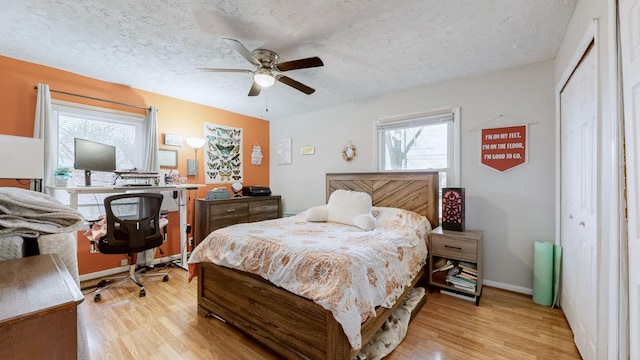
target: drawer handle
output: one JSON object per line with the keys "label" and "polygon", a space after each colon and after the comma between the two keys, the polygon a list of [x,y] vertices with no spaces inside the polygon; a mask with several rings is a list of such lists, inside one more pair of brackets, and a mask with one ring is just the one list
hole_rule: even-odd
{"label": "drawer handle", "polygon": [[229,213],[235,212],[237,210],[235,209],[227,209],[226,211]]}
{"label": "drawer handle", "polygon": [[457,250],[461,251],[464,250],[460,247],[452,246],[448,245],[444,245],[445,248]]}

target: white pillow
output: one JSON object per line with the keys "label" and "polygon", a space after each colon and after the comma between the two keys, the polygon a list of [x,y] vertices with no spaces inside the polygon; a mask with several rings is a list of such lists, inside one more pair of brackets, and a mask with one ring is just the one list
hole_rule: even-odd
{"label": "white pillow", "polygon": [[322,206],[318,206],[310,208],[306,211],[305,217],[306,221],[316,222],[320,222],[327,221],[328,219],[328,211],[329,209],[327,205],[320,205]]}
{"label": "white pillow", "polygon": [[374,229],[376,225],[376,220],[371,213],[372,204],[370,196],[367,193],[344,190],[336,190],[331,195],[327,204],[310,208],[307,211],[305,217],[307,221],[326,221],[355,226],[368,231]]}
{"label": "white pillow", "polygon": [[328,208],[328,221],[333,222],[356,226],[364,230],[371,230],[375,228],[376,222],[371,213],[372,203],[371,198],[367,193],[339,189],[332,193],[327,204]]}
{"label": "white pillow", "polygon": [[373,230],[376,226],[376,219],[369,213],[367,214],[360,214],[355,216],[353,220],[353,225],[354,225],[364,230],[368,231]]}

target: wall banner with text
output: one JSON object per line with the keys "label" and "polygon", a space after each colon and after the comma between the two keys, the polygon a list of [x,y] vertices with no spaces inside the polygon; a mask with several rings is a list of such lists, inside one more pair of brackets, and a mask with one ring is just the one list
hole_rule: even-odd
{"label": "wall banner with text", "polygon": [[480,163],[500,172],[506,171],[528,162],[527,139],[528,125],[486,129],[482,129],[481,134],[481,140]]}

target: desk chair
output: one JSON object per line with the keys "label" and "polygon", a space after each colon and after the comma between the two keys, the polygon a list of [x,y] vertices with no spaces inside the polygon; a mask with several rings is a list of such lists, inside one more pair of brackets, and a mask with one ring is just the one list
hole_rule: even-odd
{"label": "desk chair", "polygon": [[[94,302],[101,301],[101,291],[130,280],[139,287],[139,297],[144,297],[146,293],[144,287],[138,278],[145,276],[163,276],[164,283],[170,279],[167,272],[150,272],[140,273],[146,268],[136,271],[136,253],[160,246],[164,242],[164,237],[161,233],[161,224],[160,209],[163,196],[157,193],[127,193],[110,196],[104,199],[106,215],[106,234],[98,239],[95,244],[99,253],[110,254],[126,254],[128,258],[129,274],[118,278],[106,279],[99,282],[98,288],[94,293]],[[166,225],[166,219],[164,219],[164,225]]]}

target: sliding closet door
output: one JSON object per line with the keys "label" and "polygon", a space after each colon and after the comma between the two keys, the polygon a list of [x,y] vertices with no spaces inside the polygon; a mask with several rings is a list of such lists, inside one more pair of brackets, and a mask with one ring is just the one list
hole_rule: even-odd
{"label": "sliding closet door", "polygon": [[595,359],[596,354],[597,270],[597,147],[597,87],[596,52],[591,45],[562,90],[560,96],[560,157],[561,161],[560,188],[561,193],[560,226],[561,243],[563,247],[561,305],[574,334],[574,340],[584,360]]}
{"label": "sliding closet door", "polygon": [[640,134],[640,0],[620,0],[620,39],[623,87],[626,151],[626,177],[628,214],[629,284],[629,354],[631,359],[640,359],[640,183]]}

